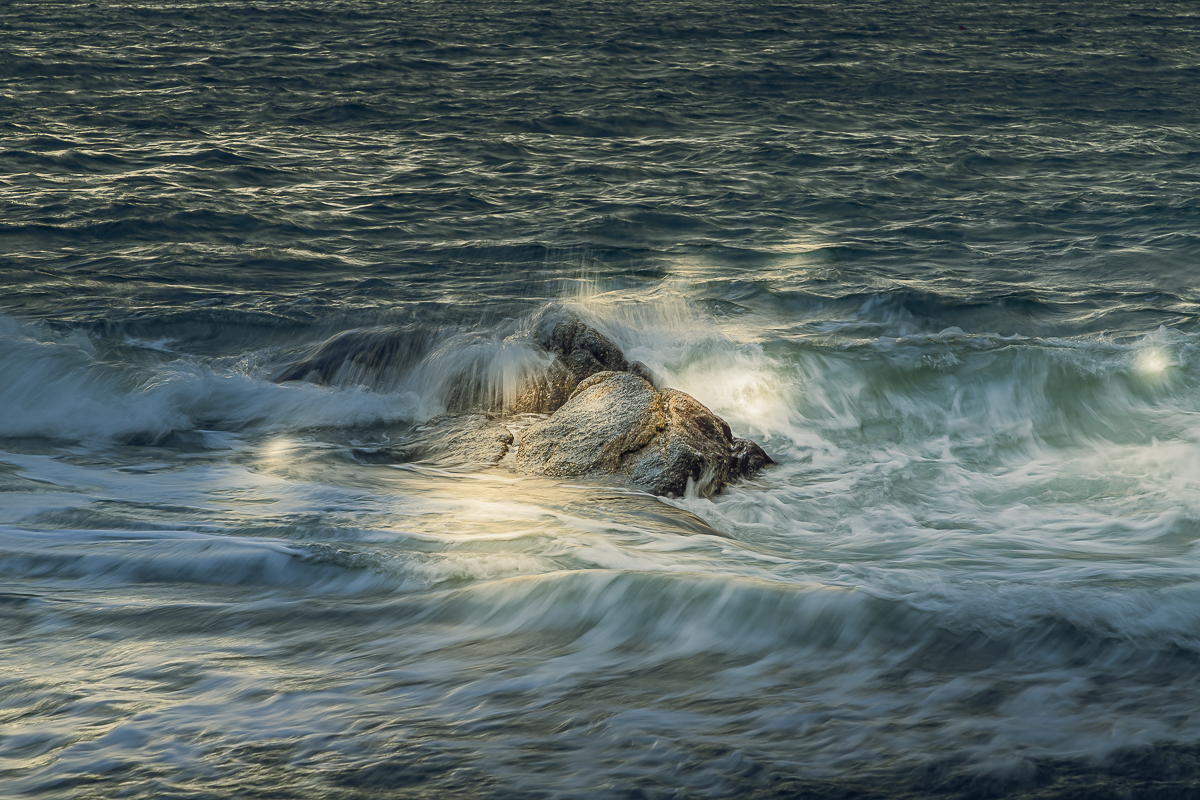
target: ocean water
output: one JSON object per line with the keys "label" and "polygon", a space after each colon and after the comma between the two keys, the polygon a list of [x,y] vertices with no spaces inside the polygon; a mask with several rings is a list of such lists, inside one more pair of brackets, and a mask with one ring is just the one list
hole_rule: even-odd
{"label": "ocean water", "polygon": [[[39,798],[1174,798],[1200,795],[1200,10],[1190,2],[860,2],[332,0],[99,0],[91,4],[8,1],[0,17],[0,796]],[[508,386],[533,355],[505,338],[545,309],[575,312],[770,451],[779,464],[715,497],[656,498],[629,488],[415,464],[365,464],[355,450],[387,443],[444,409],[453,386],[468,378]],[[344,374],[330,386],[271,379],[333,334],[380,324],[408,332],[409,358],[383,375]]]}

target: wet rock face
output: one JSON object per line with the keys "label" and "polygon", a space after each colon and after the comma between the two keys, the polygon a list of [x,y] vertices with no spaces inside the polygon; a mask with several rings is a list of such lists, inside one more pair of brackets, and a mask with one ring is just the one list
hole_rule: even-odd
{"label": "wet rock face", "polygon": [[514,437],[498,420],[485,414],[442,414],[415,428],[398,445],[370,450],[361,449],[353,451],[356,457],[369,463],[397,463],[424,462],[450,467],[478,468],[496,466],[507,453]]}
{"label": "wet rock face", "polygon": [[623,466],[623,472],[631,482],[660,495],[683,496],[690,480],[701,495],[717,494],[728,484],[741,478],[751,476],[767,465],[775,463],[757,443],[733,437],[727,423],[690,395],[678,390],[663,389],[660,393],[664,400],[667,422],[665,429],[643,449],[630,455]]}
{"label": "wet rock face", "polygon": [[[458,412],[527,413],[551,413],[563,405],[580,382],[594,374],[607,371],[632,372],[654,383],[654,377],[641,362],[629,362],[615,343],[572,313],[550,306],[534,317],[526,330],[509,336],[503,344],[529,356],[515,391],[509,386],[507,398],[501,381],[489,373],[491,356],[503,348],[485,336],[462,333],[439,340],[432,332],[414,327],[379,327],[348,330],[326,340],[306,356],[282,368],[273,378],[278,382],[305,380],[323,384],[357,384],[388,388],[405,375],[437,376],[442,385],[439,398],[445,410]],[[470,358],[468,348],[480,348]]]}
{"label": "wet rock face", "polygon": [[543,373],[532,375],[519,389],[512,403],[501,410],[505,413],[511,414],[534,413],[551,413],[563,405],[579,382],[562,362],[555,359]]}
{"label": "wet rock face", "polygon": [[691,396],[674,389],[657,390],[643,378],[627,372],[601,372],[581,382],[568,401],[547,420],[530,427],[523,435],[516,456],[517,469],[527,474],[556,477],[611,476],[661,495],[683,496],[690,480],[700,494],[716,494],[732,481],[752,474],[773,460],[755,443],[733,437],[727,424]]}
{"label": "wet rock face", "polygon": [[620,349],[610,339],[577,318],[569,317],[554,324],[547,334],[544,328],[535,335],[535,341],[546,350],[557,355],[576,379],[581,381],[595,374],[608,371],[623,372],[628,371],[629,363]]}
{"label": "wet rock face", "polygon": [[765,451],[760,445],[753,441],[734,437],[731,452],[733,460],[731,467],[731,480],[744,476],[749,476],[755,474],[765,467],[777,463]]}
{"label": "wet rock face", "polygon": [[660,395],[642,378],[625,372],[601,372],[580,383],[566,404],[547,420],[535,424],[524,432],[516,456],[517,468],[524,473],[559,477],[614,474],[620,471],[624,455],[645,446],[666,426],[666,419]]}
{"label": "wet rock face", "polygon": [[544,313],[533,321],[532,341],[538,347],[553,355],[554,359],[547,371],[527,382],[511,407],[505,410],[511,413],[552,413],[563,405],[581,383],[593,375],[604,372],[627,372],[640,376],[652,383],[656,382],[649,369],[639,362],[629,362],[619,347],[603,334],[572,315],[554,316]]}

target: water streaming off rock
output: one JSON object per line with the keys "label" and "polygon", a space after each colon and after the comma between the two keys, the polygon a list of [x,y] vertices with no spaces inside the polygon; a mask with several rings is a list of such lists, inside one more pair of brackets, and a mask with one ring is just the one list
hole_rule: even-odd
{"label": "water streaming off rock", "polygon": [[[1200,788],[1200,291],[1199,17],[1191,4],[661,3],[142,2],[6,3],[0,21],[0,795],[44,798],[1175,797]],[[575,313],[672,386],[692,394],[780,462],[717,496],[664,499],[608,482],[362,459],[453,404],[465,384],[480,403],[508,399],[544,357],[518,336],[541,313]],[[275,381],[332,336],[363,327],[392,331],[386,370],[344,364],[318,381]]]}

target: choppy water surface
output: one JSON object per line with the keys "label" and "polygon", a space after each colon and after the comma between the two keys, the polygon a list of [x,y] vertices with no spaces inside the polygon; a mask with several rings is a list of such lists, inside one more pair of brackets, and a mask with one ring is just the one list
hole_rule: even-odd
{"label": "choppy water surface", "polygon": [[[1192,796],[1200,784],[1200,190],[1200,19],[1191,3],[1013,3],[991,8],[909,2],[781,5],[717,3],[112,2],[85,5],[9,2],[0,7],[0,778],[5,797],[135,798]],[[503,376],[521,357],[503,339],[547,304],[574,310],[775,455],[780,465],[716,498],[665,500],[608,486],[355,460],[354,448],[387,442],[441,410],[459,375]],[[412,359],[382,379],[322,386],[270,381],[285,364],[341,330],[385,323],[412,332]]]}

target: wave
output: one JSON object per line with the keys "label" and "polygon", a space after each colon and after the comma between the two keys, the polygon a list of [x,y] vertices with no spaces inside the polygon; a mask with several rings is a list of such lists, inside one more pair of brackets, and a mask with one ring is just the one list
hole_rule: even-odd
{"label": "wave", "polygon": [[239,431],[294,430],[325,426],[341,427],[392,421],[411,421],[417,404],[412,398],[369,391],[359,387],[336,389],[311,385],[282,386],[253,375],[253,363],[239,359],[223,362],[183,356],[147,365],[104,359],[93,341],[82,334],[51,335],[34,326],[19,326],[10,321],[0,340],[0,371],[8,377],[0,389],[0,437],[45,437],[75,441],[115,441],[155,443],[175,432],[211,429]]}
{"label": "wave", "polygon": [[[245,353],[204,357],[172,350],[171,326],[108,325],[92,334],[51,332],[46,326],[7,321],[0,333],[0,368],[11,378],[0,390],[6,413],[0,421],[0,435],[117,440],[138,436],[153,442],[172,432],[206,428],[257,431],[421,421],[450,408],[486,408],[511,398],[525,381],[548,368],[549,356],[529,342],[530,327],[567,313],[582,317],[669,384],[693,395],[727,419],[738,432],[810,449],[818,439],[856,444],[949,442],[953,446],[1024,448],[1027,455],[1041,448],[1082,446],[1099,441],[1120,444],[1158,440],[1191,441],[1200,404],[1200,338],[1164,327],[1126,342],[1099,336],[1052,338],[970,333],[957,328],[865,338],[766,327],[758,314],[727,314],[716,328],[704,302],[692,303],[668,293],[648,302],[628,303],[618,293],[547,305],[534,313],[481,326],[427,322],[359,329],[321,343],[293,343],[300,325],[292,321],[272,334],[273,345],[247,340]],[[181,320],[208,314],[258,321],[257,312],[205,309],[182,312]],[[223,347],[238,346],[225,324]]]}
{"label": "wave", "polygon": [[50,583],[80,587],[123,587],[165,583],[177,586],[192,584],[254,590],[299,588],[315,594],[356,594],[386,588],[396,589],[396,581],[361,570],[348,573],[344,568],[310,559],[308,552],[287,541],[181,531],[77,531],[65,530],[32,532],[13,528],[0,528],[1,574],[15,585],[36,586]]}
{"label": "wave", "polygon": [[701,654],[779,659],[801,658],[848,659],[873,672],[881,659],[909,661],[946,673],[1039,672],[1088,664],[1143,682],[1152,672],[1192,674],[1200,656],[1200,591],[1189,585],[1125,592],[1012,585],[961,585],[940,597],[914,589],[905,595],[811,582],[693,571],[601,568],[555,569],[547,562],[538,574],[514,575],[492,555],[472,550],[476,541],[443,542],[436,550],[446,565],[432,582],[428,541],[399,537],[386,547],[381,541],[324,543],[179,530],[32,530],[0,525],[0,571],[14,588],[69,586],[78,588],[205,585],[254,592],[285,590],[315,599],[327,596],[356,595],[397,598],[397,613],[418,612],[422,624],[443,629],[442,646],[476,638],[498,639],[532,632],[577,641],[598,657],[640,651],[646,659],[665,661]]}
{"label": "wave", "polygon": [[[221,631],[222,640],[309,648],[359,632],[353,651],[331,655],[322,644],[304,665],[315,674],[342,673],[353,658],[355,686],[389,708],[419,692],[425,698],[417,731],[444,723],[486,725],[506,744],[516,739],[549,753],[576,751],[611,756],[632,736],[663,740],[665,765],[688,770],[679,780],[746,788],[757,784],[728,762],[707,763],[688,751],[711,737],[741,752],[742,765],[787,760],[798,777],[825,780],[854,773],[862,780],[901,779],[927,787],[957,780],[964,787],[1038,785],[1040,763],[1071,772],[1091,758],[1119,771],[1152,743],[1200,734],[1179,710],[1196,689],[1197,647],[1176,641],[1177,623],[1196,629],[1196,592],[1097,598],[1097,624],[1086,625],[1047,606],[1040,617],[1003,633],[950,624],[941,612],[851,589],[692,573],[587,569],[484,581],[421,593],[369,560],[281,541],[167,531],[131,533],[68,531],[36,534],[0,529],[0,573],[22,579],[3,600],[27,603],[27,589],[121,589],[121,609],[97,605],[55,609],[55,637],[90,634],[101,619],[106,636],[153,627],[192,637]],[[591,780],[612,766],[576,758],[553,771],[554,780]],[[154,603],[158,586],[218,588],[220,600],[193,590],[190,603]],[[320,736],[337,732],[339,721],[296,709]],[[490,768],[527,782],[533,777],[502,758]],[[608,692],[603,714],[578,697]],[[364,753],[382,745],[367,731],[355,741]],[[322,598],[356,595],[352,605],[326,606]],[[584,716],[564,722],[564,706]],[[989,617],[987,598],[974,610]],[[235,702],[225,716],[245,713]]]}

